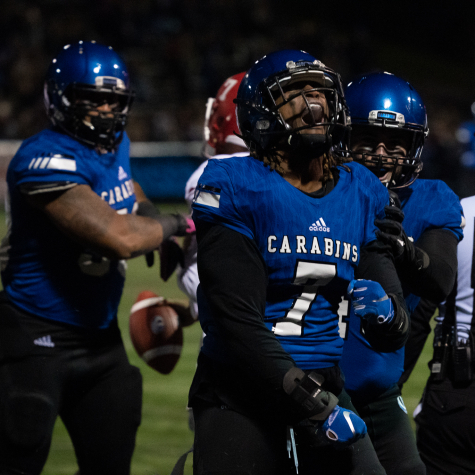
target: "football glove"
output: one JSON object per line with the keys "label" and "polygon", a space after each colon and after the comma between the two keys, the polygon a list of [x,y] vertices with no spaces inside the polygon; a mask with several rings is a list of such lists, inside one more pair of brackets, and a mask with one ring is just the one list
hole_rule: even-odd
{"label": "football glove", "polygon": [[292,367],[285,373],[283,381],[283,389],[295,403],[296,415],[302,420],[295,426],[299,437],[311,446],[318,447],[331,444],[340,447],[346,446],[354,442],[366,434],[366,426],[363,420],[351,411],[338,406],[338,398],[333,394],[323,389],[325,379],[322,375],[315,372],[306,373],[297,367]]}
{"label": "football glove", "polygon": [[343,408],[337,405],[329,416],[325,421],[322,426],[323,433],[330,443],[332,445],[344,447],[355,442],[366,435],[367,429],[365,422],[351,410]]}
{"label": "football glove", "polygon": [[160,276],[162,280],[166,282],[175,270],[179,263],[183,268],[184,264],[184,255],[183,251],[178,243],[175,238],[171,237],[165,241],[163,241],[159,248],[160,264]]}
{"label": "football glove", "polygon": [[354,311],[356,315],[374,325],[380,324],[393,321],[394,315],[394,308],[391,299],[387,295],[379,283],[368,280],[359,279],[357,280],[352,280],[348,286],[347,293],[351,300]]}
{"label": "football glove", "polygon": [[177,224],[178,228],[174,235],[177,236],[185,236],[196,232],[196,230],[194,222],[190,216],[184,216],[180,214],[174,214],[170,215],[177,219]]}
{"label": "football glove", "polygon": [[145,256],[147,267],[152,267],[154,264],[155,259],[154,256],[154,251],[150,251],[150,252],[145,254]]}
{"label": "football glove", "polygon": [[195,224],[191,216],[186,216],[187,227],[186,230],[186,235],[188,235],[192,234],[196,232],[196,229]]}
{"label": "football glove", "polygon": [[328,417],[324,422],[307,419],[301,422],[295,427],[300,440],[313,447],[333,446],[335,448],[344,448],[362,438],[367,434],[367,428],[365,422],[351,410],[343,408],[337,405]]}
{"label": "football glove", "polygon": [[[161,277],[165,282],[172,275],[178,264],[183,266],[184,258],[183,251],[171,233],[175,224],[177,229],[173,234],[177,236],[189,236],[196,232],[195,225],[191,217],[186,217],[179,214],[172,215],[158,215],[157,219],[162,225],[164,235],[164,239],[159,247],[160,265],[160,273]],[[144,255],[148,267],[152,267],[154,263],[154,252],[152,251]]]}
{"label": "football glove", "polygon": [[385,206],[385,219],[377,219],[373,222],[378,228],[376,234],[379,240],[391,247],[392,253],[398,265],[406,266],[410,269],[419,270],[428,266],[428,257],[426,253],[415,246],[413,242],[407,235],[402,225],[404,218],[404,212],[397,207],[392,205],[390,206]]}

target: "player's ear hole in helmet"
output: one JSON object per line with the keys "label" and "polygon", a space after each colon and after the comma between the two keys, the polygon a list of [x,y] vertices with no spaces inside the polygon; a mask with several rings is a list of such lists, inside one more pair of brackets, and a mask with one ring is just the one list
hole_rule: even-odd
{"label": "player's ear hole in helmet", "polygon": [[111,48],[94,42],[80,42],[67,46],[52,60],[46,76],[45,85],[45,103],[48,115],[53,125],[81,142],[93,147],[97,147],[112,151],[121,141],[135,93],[129,90],[129,75],[123,59]]}
{"label": "player's ear hole in helmet", "polygon": [[[273,168],[279,168],[279,159],[276,155],[276,150],[287,150],[293,153],[315,157],[331,152],[344,149],[345,137],[349,129],[347,121],[347,109],[340,77],[337,73],[306,52],[297,50],[282,50],[264,56],[251,67],[241,82],[236,99],[238,124],[242,137],[254,156]],[[299,98],[304,105],[300,113],[300,119],[292,123],[283,116],[284,107]],[[321,95],[322,99],[317,103],[311,95]],[[322,111],[324,104],[328,110]]]}
{"label": "player's ear hole in helmet", "polygon": [[416,180],[423,167],[421,156],[425,139],[429,132],[425,105],[417,92],[408,82],[387,72],[379,72],[365,75],[349,83],[344,92],[350,112],[352,128],[350,142],[350,156],[373,171],[388,188],[395,189],[408,186]]}

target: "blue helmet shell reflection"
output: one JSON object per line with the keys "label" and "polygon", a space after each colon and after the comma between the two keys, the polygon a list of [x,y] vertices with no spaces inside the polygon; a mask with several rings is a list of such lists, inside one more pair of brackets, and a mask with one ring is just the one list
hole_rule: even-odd
{"label": "blue helmet shell reflection", "polygon": [[[250,150],[261,155],[285,143],[291,144],[295,142],[297,148],[302,141],[298,139],[305,134],[305,128],[315,127],[316,123],[297,129],[292,129],[283,119],[279,110],[289,100],[284,99],[283,87],[294,82],[307,81],[316,86],[314,90],[319,90],[325,95],[330,111],[330,116],[327,123],[319,125],[326,125],[326,134],[322,136],[313,135],[312,139],[319,142],[312,145],[317,153],[324,153],[331,147],[340,143],[347,131],[347,109],[343,94],[343,88],[338,74],[311,55],[303,51],[297,50],[282,50],[268,54],[257,61],[247,72],[240,85],[236,99],[238,124],[243,138]],[[281,97],[282,101],[277,106],[276,97]]]}
{"label": "blue helmet shell reflection", "polygon": [[[80,41],[74,44],[66,45],[52,61],[47,72],[45,84],[45,103],[49,117],[53,124],[78,140],[92,146],[102,146],[110,150],[120,142],[126,123],[133,97],[130,87],[129,75],[125,64],[121,57],[110,47],[95,42]],[[117,109],[103,117],[94,118],[91,125],[91,120],[83,120],[90,110],[104,103],[117,104]]]}
{"label": "blue helmet shell reflection", "polygon": [[[411,146],[404,160],[399,162],[402,166],[402,171],[396,179],[388,185],[392,188],[397,188],[411,184],[417,177],[422,169],[421,155],[425,139],[429,131],[427,121],[426,108],[420,96],[411,84],[401,78],[386,72],[380,72],[365,75],[349,83],[345,90],[345,95],[349,110],[353,132],[359,130],[359,127],[387,127],[396,130],[402,130],[412,133]],[[369,154],[365,157],[352,153],[353,158],[366,164],[376,159]]]}

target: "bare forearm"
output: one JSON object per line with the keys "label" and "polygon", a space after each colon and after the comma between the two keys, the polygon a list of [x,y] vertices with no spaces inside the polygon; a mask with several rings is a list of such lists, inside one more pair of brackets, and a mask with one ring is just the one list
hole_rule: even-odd
{"label": "bare forearm", "polygon": [[42,210],[51,221],[69,237],[85,246],[93,249],[104,256],[113,259],[128,259],[148,252],[157,248],[161,244],[163,237],[163,232],[161,224],[152,218],[137,216],[130,214],[119,214],[100,198],[88,187],[84,185],[79,185],[57,196],[37,196],[33,198],[28,197],[30,204]]}

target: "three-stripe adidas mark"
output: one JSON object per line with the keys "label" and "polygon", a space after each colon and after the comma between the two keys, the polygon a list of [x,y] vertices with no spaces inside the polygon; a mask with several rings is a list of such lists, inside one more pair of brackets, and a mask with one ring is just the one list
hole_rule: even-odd
{"label": "three-stripe adidas mark", "polygon": [[330,232],[330,228],[328,227],[327,226],[322,217],[320,217],[317,221],[312,224],[309,228],[310,231],[317,231]]}
{"label": "three-stripe adidas mark", "polygon": [[51,336],[49,335],[35,339],[33,342],[34,344],[38,346],[49,347],[55,347],[55,345],[53,341],[52,343]]}

